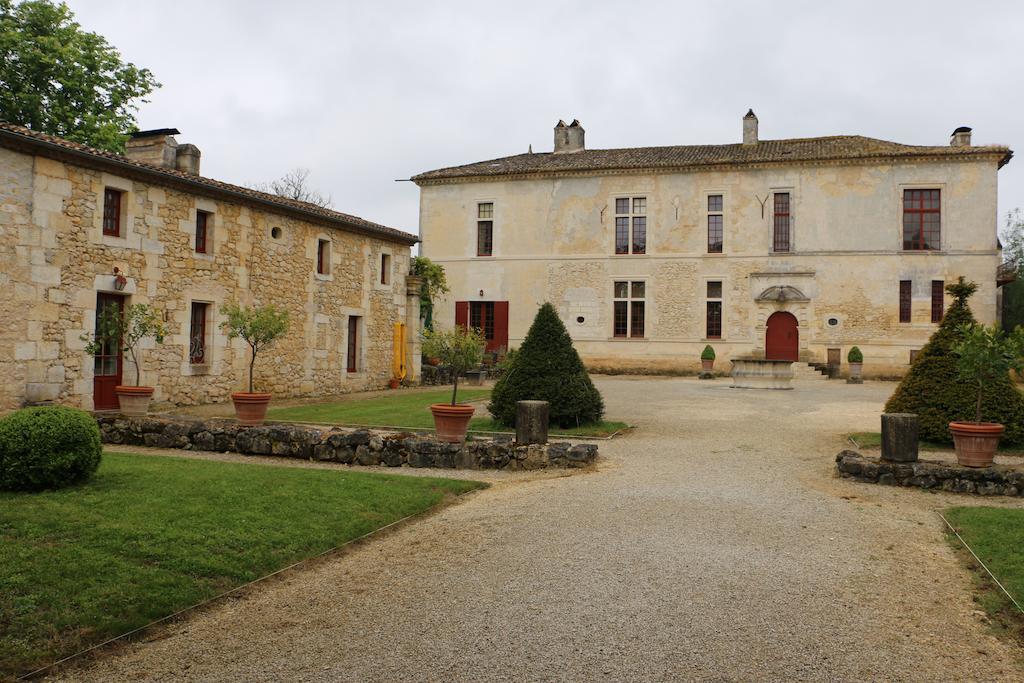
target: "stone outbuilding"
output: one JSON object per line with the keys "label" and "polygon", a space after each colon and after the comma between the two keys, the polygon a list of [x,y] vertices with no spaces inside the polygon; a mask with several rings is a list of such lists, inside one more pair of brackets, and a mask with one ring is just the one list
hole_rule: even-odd
{"label": "stone outbuilding", "polygon": [[525,153],[421,173],[411,178],[420,188],[421,253],[444,266],[452,293],[434,311],[439,325],[466,324],[483,329],[492,350],[518,346],[541,303],[549,300],[557,308],[585,362],[593,369],[642,372],[698,371],[700,351],[710,343],[727,371],[729,357],[746,356],[841,365],[854,344],[863,351],[865,376],[900,376],[937,326],[948,300],[943,286],[962,276],[980,285],[971,305],[979,321],[994,323],[998,315],[1000,248],[997,238],[997,172],[1013,155],[1005,146],[972,144],[970,128],[956,128],[948,145],[915,146],[854,135],[768,140],[761,138],[753,110],[742,118],[742,140],[734,143],[588,150],[581,122],[557,123],[552,153]]}
{"label": "stone outbuilding", "polygon": [[[123,156],[8,124],[0,124],[0,283],[5,294],[0,303],[4,323],[0,330],[0,409],[9,410],[31,402],[54,401],[89,409],[117,408],[110,386],[135,375],[127,360],[116,354],[94,358],[84,351],[83,333],[93,333],[98,313],[105,306],[147,302],[160,311],[169,332],[164,344],[144,348],[142,383],[156,387],[155,401],[181,405],[228,401],[229,393],[244,387],[249,350],[242,340],[229,341],[220,328],[222,303],[275,304],[290,311],[291,330],[257,360],[256,386],[280,397],[326,395],[385,386],[398,366],[418,371],[418,294],[406,292],[411,250],[417,236],[357,217],[201,176],[199,150],[194,145],[177,143],[175,128],[140,132],[131,138]],[[395,325],[405,325],[406,348],[397,351]]]}

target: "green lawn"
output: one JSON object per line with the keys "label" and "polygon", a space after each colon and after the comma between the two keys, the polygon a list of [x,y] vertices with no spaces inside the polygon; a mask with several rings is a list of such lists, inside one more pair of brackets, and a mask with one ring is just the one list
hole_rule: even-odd
{"label": "green lawn", "polygon": [[[852,439],[862,448],[879,448],[881,444],[881,432],[855,432],[847,435]],[[944,444],[921,440],[918,447],[922,450],[953,450],[952,444]],[[1024,449],[1018,445],[1004,445],[1000,444],[999,452],[1008,455],[1024,455]]]}
{"label": "green lawn", "polygon": [[[430,404],[448,402],[452,397],[450,388],[424,392],[406,392],[400,391],[380,397],[358,400],[347,400],[272,409],[268,412],[268,418],[272,420],[355,426],[424,429],[434,429],[433,417],[429,409]],[[623,422],[604,421],[599,424],[567,429],[550,429],[551,434],[571,436],[608,436],[629,426]],[[483,432],[508,432],[512,430],[488,418],[476,417],[471,421],[469,430]],[[458,402],[486,401],[490,394],[490,389],[459,389]]]}
{"label": "green lawn", "polygon": [[[983,507],[957,507],[947,510],[944,515],[1019,604],[1024,605],[1024,509],[1010,509]],[[963,555],[975,572],[980,590],[978,601],[1001,625],[1012,632],[1019,639],[1024,637],[1024,618],[991,580],[982,568],[964,551]],[[962,548],[960,542],[950,535],[955,547]]]}
{"label": "green lawn", "polygon": [[480,487],[476,482],[327,470],[308,470],[163,457],[107,453],[93,481],[64,490],[39,493],[0,493],[0,676],[22,673],[95,643],[120,634],[440,503],[446,497]]}

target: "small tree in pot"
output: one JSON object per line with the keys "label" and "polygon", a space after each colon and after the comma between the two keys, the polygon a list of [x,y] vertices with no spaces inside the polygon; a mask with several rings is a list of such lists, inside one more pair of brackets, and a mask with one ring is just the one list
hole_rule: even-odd
{"label": "small tree in pot", "polygon": [[1021,371],[1024,367],[1024,328],[1018,327],[1009,336],[998,326],[987,327],[979,324],[968,324],[960,328],[961,339],[953,347],[953,352],[957,357],[960,378],[976,387],[974,420],[969,422],[949,422],[949,428],[953,436],[958,462],[966,467],[987,467],[991,465],[1005,426],[999,423],[983,422],[982,398],[987,384],[1006,378],[1011,370]]}
{"label": "small tree in pot", "polygon": [[259,425],[264,421],[271,394],[254,391],[254,366],[258,353],[287,332],[289,324],[288,312],[273,305],[254,307],[243,307],[234,302],[222,306],[219,311],[226,318],[220,326],[231,340],[240,337],[249,345],[251,352],[248,375],[248,392],[233,392],[231,396],[236,410],[236,415],[241,424],[252,426]]}
{"label": "small tree in pot", "polygon": [[713,378],[712,371],[716,357],[716,353],[711,345],[706,345],[702,352],[700,357],[701,359],[702,370],[699,377],[702,379],[709,379]]}
{"label": "small tree in pot", "polygon": [[850,376],[848,383],[852,383],[857,384],[862,383],[861,375],[862,373],[863,355],[859,347],[854,346],[849,350],[847,359],[849,364]]}
{"label": "small tree in pot", "polygon": [[457,404],[457,390],[459,377],[468,370],[478,367],[482,360],[485,341],[482,331],[456,326],[453,330],[442,332],[428,330],[423,333],[423,350],[425,355],[439,359],[441,365],[451,369],[453,380],[453,388],[451,404],[431,404],[431,411],[434,417],[436,434],[439,440],[457,443],[464,442],[468,428],[469,422],[475,410],[473,406]]}
{"label": "small tree in pot", "polygon": [[121,306],[109,306],[104,308],[97,321],[97,327],[94,334],[85,333],[79,338],[87,342],[84,350],[91,355],[111,355],[111,351],[117,349],[129,356],[135,368],[135,383],[131,385],[119,385],[115,388],[122,414],[131,415],[146,415],[155,387],[141,385],[141,356],[139,346],[143,339],[151,336],[157,344],[162,344],[166,334],[161,313],[146,304],[137,303],[128,306],[122,311]]}

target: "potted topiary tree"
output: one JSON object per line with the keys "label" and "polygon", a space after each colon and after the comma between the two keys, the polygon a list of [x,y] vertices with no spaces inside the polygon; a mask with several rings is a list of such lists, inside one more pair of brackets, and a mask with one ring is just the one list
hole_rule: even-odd
{"label": "potted topiary tree", "polygon": [[711,345],[706,345],[700,355],[702,368],[701,378],[711,378],[714,364],[716,357],[716,353]]}
{"label": "potted topiary tree", "polygon": [[122,312],[120,306],[108,306],[100,314],[94,334],[84,333],[80,338],[86,342],[86,352],[93,356],[103,354],[117,348],[129,356],[135,368],[135,385],[117,385],[115,389],[121,412],[126,415],[138,416],[147,414],[154,387],[141,385],[141,368],[139,344],[145,338],[152,337],[156,343],[163,344],[166,332],[161,314],[149,305],[140,303],[128,305]]}
{"label": "potted topiary tree", "polygon": [[242,338],[251,348],[248,377],[248,392],[233,392],[231,396],[239,422],[244,425],[255,426],[263,423],[271,397],[270,393],[254,392],[254,366],[258,352],[286,333],[289,325],[289,317],[288,312],[273,305],[254,307],[243,307],[234,302],[222,306],[219,311],[226,318],[219,327],[226,332],[229,339]]}
{"label": "potted topiary tree", "polygon": [[847,360],[848,360],[850,375],[848,382],[856,384],[862,383],[861,376],[862,372],[863,356],[861,351],[856,345],[849,350]]}
{"label": "potted topiary tree", "polygon": [[428,356],[438,358],[443,366],[450,368],[453,379],[453,388],[451,404],[432,404],[430,408],[434,418],[436,434],[439,440],[456,443],[464,442],[467,433],[469,422],[475,410],[473,406],[457,404],[457,390],[459,378],[462,374],[480,364],[485,346],[485,340],[481,331],[457,326],[453,330],[442,332],[427,330],[423,333],[423,351]]}
{"label": "potted topiary tree", "polygon": [[955,421],[949,423],[959,464],[968,467],[987,467],[991,465],[1001,437],[1005,429],[1003,424],[992,422],[982,422],[983,412],[982,400],[986,385],[1006,378],[1011,370],[1021,371],[1024,367],[1024,328],[1018,327],[1008,336],[997,324],[990,327],[977,324],[967,324],[960,329],[961,339],[953,345],[953,353],[957,356],[960,378],[977,388],[973,422]]}

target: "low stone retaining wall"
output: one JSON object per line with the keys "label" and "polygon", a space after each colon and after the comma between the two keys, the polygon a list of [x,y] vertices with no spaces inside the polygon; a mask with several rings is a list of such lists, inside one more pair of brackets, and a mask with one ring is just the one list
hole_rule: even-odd
{"label": "low stone retaining wall", "polygon": [[96,416],[104,443],[225,452],[230,451],[248,455],[268,455],[336,462],[347,464],[478,469],[532,470],[553,467],[585,467],[597,458],[597,446],[593,444],[550,443],[541,445],[518,446],[510,439],[471,440],[462,445],[441,442],[432,437],[408,433],[386,433],[336,428],[322,429],[303,425],[277,424],[246,428],[231,420],[192,420],[150,416],[144,417]]}
{"label": "low stone retaining wall", "polygon": [[866,457],[855,451],[843,450],[836,457],[836,468],[840,476],[864,482],[983,495],[1024,496],[1024,471],[998,465],[987,468],[968,468],[953,464],[933,461],[919,461],[911,463],[888,462]]}

